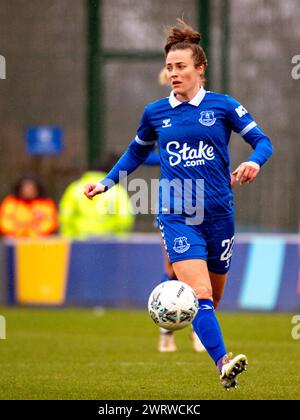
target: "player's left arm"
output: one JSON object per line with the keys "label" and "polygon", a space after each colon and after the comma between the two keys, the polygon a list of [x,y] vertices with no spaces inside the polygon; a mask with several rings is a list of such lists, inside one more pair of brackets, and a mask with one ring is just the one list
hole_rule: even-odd
{"label": "player's left arm", "polygon": [[271,141],[263,131],[257,124],[254,119],[242,105],[231,97],[227,97],[229,103],[227,117],[233,130],[241,135],[246,142],[250,144],[253,150],[252,154],[249,157],[246,162],[242,162],[231,174],[231,186],[234,187],[235,183],[238,182],[242,185],[253,181],[259,173],[262,166],[270,157],[272,155],[273,149]]}

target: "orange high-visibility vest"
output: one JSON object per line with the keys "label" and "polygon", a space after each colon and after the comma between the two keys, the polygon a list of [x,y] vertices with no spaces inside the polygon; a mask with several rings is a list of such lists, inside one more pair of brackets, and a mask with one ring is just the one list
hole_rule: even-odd
{"label": "orange high-visibility vest", "polygon": [[0,208],[0,230],[3,235],[17,238],[24,237],[36,237],[49,235],[57,230],[58,226],[58,218],[57,209],[54,201],[48,198],[39,198],[28,201],[12,196],[8,196],[3,201]]}

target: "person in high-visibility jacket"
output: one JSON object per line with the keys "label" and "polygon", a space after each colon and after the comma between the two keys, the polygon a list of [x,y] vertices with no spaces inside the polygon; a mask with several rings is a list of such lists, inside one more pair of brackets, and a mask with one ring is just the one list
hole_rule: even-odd
{"label": "person in high-visibility jacket", "polygon": [[[134,223],[134,217],[131,202],[126,190],[122,186],[118,185],[115,189],[110,190],[109,194],[97,197],[95,201],[82,200],[82,194],[85,184],[91,182],[97,182],[101,177],[106,175],[105,168],[106,164],[102,162],[97,167],[103,171],[88,171],[83,174],[81,178],[71,183],[66,189],[59,203],[60,233],[65,237],[77,239],[83,239],[91,237],[107,235],[124,236],[132,230]],[[111,163],[114,158],[112,155],[106,158],[106,162]]]}
{"label": "person in high-visibility jacket", "polygon": [[58,227],[58,214],[55,202],[50,198],[44,198],[43,189],[38,180],[32,177],[27,176],[20,179],[17,183],[14,189],[14,194],[6,197],[1,204],[0,211],[0,232],[5,236],[15,238],[28,238],[41,237],[50,235],[56,231]]}

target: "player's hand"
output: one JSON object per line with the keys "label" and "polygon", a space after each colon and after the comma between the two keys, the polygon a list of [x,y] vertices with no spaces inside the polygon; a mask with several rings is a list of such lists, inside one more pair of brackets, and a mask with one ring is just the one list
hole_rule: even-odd
{"label": "player's hand", "polygon": [[92,200],[94,196],[102,193],[106,191],[106,186],[100,183],[95,184],[93,183],[88,183],[90,184],[86,184],[84,188],[84,193],[87,198],[91,200]]}
{"label": "player's hand", "polygon": [[244,162],[240,164],[236,170],[232,172],[231,177],[231,186],[234,187],[237,181],[241,185],[252,182],[257,176],[260,170],[260,166],[257,163],[249,161],[250,162]]}

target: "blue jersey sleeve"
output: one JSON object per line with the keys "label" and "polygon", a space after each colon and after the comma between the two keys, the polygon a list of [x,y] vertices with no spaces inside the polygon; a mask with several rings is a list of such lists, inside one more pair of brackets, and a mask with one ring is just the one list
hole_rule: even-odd
{"label": "blue jersey sleeve", "polygon": [[148,157],[146,159],[143,163],[144,165],[151,166],[159,166],[161,162],[160,161],[160,155],[158,151],[152,150]]}
{"label": "blue jersey sleeve", "polygon": [[136,140],[138,144],[147,146],[151,145],[152,147],[156,142],[157,138],[157,134],[154,128],[151,124],[149,117],[149,111],[148,107],[146,107],[143,114],[141,119],[139,125],[135,139]]}
{"label": "blue jersey sleeve", "polygon": [[257,163],[262,166],[269,158],[272,154],[273,150],[272,144],[270,140],[257,124],[251,114],[237,101],[231,97],[227,95],[227,118],[232,129],[232,130],[241,135],[248,144],[250,144],[254,151],[247,160]]}
{"label": "blue jersey sleeve", "polygon": [[121,181],[120,180],[129,175],[139,166],[144,162],[152,150],[156,141],[157,135],[149,121],[147,107],[146,107],[140,122],[135,139],[130,144],[126,151],[104,179],[99,181],[109,189]]}

